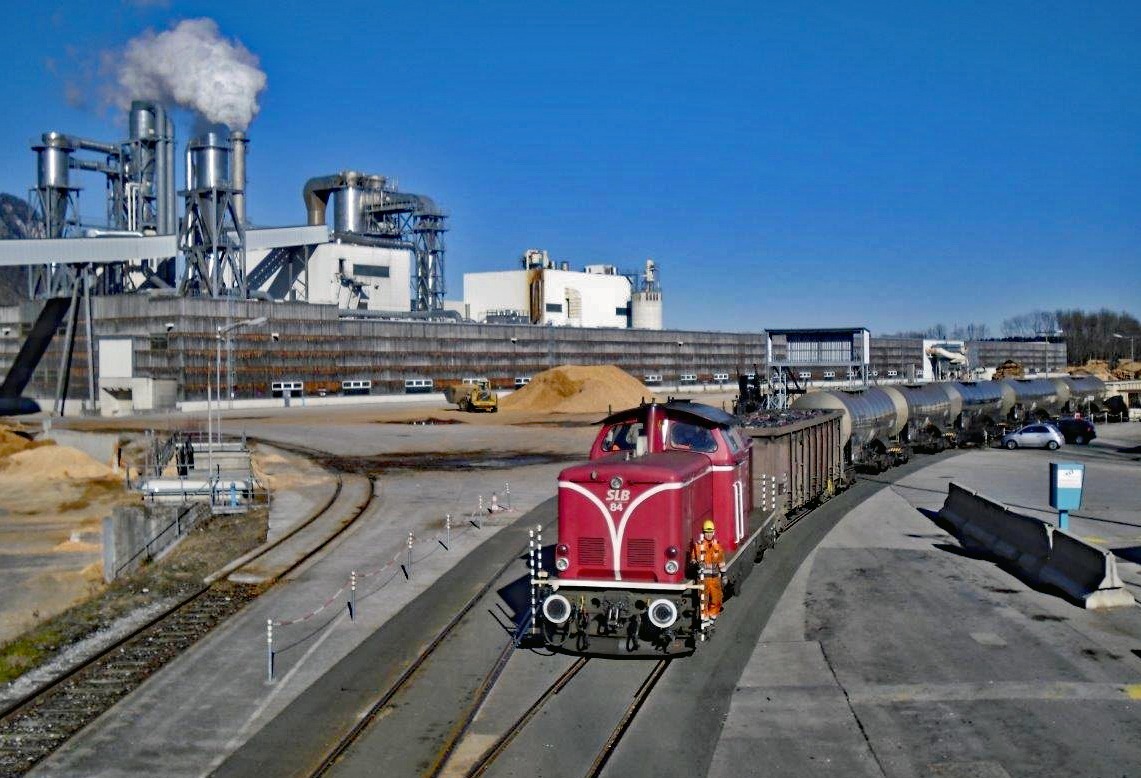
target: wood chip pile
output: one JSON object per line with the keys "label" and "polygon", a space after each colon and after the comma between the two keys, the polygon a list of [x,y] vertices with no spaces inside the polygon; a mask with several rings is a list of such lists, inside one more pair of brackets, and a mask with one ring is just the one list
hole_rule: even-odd
{"label": "wood chip pile", "polygon": [[614,365],[594,366],[563,365],[534,375],[530,383],[502,399],[500,405],[502,410],[560,413],[604,413],[634,406],[651,399],[654,394],[640,382]]}

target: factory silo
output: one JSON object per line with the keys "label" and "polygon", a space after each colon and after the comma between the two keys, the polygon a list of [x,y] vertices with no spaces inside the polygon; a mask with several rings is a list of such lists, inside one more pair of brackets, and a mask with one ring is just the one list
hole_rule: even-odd
{"label": "factory silo", "polygon": [[647,259],[645,273],[636,291],[633,292],[631,302],[631,327],[635,329],[663,330],[662,295],[655,263],[652,259]]}

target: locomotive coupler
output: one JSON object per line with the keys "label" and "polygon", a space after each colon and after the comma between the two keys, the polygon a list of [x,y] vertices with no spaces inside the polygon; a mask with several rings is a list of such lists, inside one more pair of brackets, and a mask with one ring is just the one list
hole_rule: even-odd
{"label": "locomotive coupler", "polygon": [[600,631],[606,634],[618,634],[618,631],[624,619],[624,607],[619,603],[614,603],[610,601],[605,601],[601,604],[605,612],[600,624]]}

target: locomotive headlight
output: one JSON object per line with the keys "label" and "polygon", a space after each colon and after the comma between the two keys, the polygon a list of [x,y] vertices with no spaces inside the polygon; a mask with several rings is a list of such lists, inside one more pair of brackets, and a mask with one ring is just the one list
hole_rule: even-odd
{"label": "locomotive headlight", "polygon": [[569,566],[569,560],[565,557],[558,557],[555,561],[555,566],[557,570],[561,572],[566,570]]}
{"label": "locomotive headlight", "polygon": [[672,560],[667,561],[664,567],[666,573],[672,575],[678,572],[679,566],[676,560],[670,559]]}
{"label": "locomotive headlight", "polygon": [[666,549],[665,554],[668,559],[676,559],[679,554],[679,549],[675,546],[671,546]]}
{"label": "locomotive headlight", "polygon": [[555,566],[558,571],[565,571],[569,566],[569,546],[564,543],[558,543],[555,548]]}
{"label": "locomotive headlight", "polygon": [[543,602],[542,609],[543,615],[551,624],[560,625],[564,623],[570,618],[571,612],[571,605],[567,598],[559,594],[552,594]]}
{"label": "locomotive headlight", "polygon": [[[648,616],[651,623],[656,627],[663,629],[668,628],[674,624],[678,617],[678,610],[674,603],[665,599],[658,599],[650,603],[648,610]],[[544,604],[544,612],[547,607]]]}

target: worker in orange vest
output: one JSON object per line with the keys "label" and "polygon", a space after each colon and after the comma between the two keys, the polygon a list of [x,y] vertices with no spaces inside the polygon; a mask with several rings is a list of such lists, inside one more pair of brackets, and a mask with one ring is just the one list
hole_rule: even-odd
{"label": "worker in orange vest", "polygon": [[693,544],[690,555],[690,561],[704,585],[704,603],[702,609],[702,620],[716,620],[722,609],[723,596],[722,577],[726,570],[724,549],[715,537],[715,526],[713,520],[706,520],[702,527],[702,534]]}

